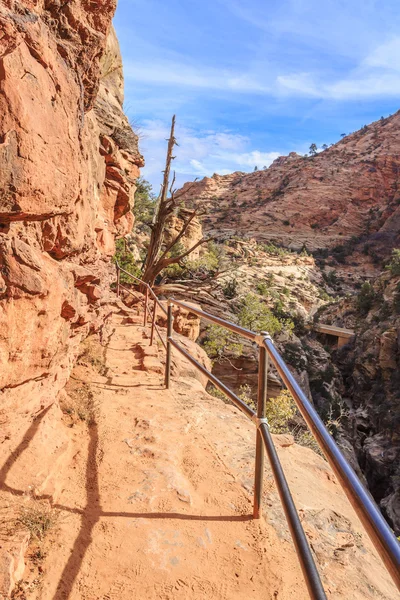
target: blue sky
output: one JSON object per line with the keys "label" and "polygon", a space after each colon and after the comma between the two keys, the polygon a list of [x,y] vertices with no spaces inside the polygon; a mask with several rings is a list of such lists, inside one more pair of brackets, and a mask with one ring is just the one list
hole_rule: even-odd
{"label": "blue sky", "polygon": [[147,161],[143,173],[158,192],[171,116],[176,112],[178,147],[174,164],[179,184],[197,177],[240,170],[247,171],[270,164],[277,156],[294,151],[305,153],[312,142],[319,144],[336,142],[342,133],[349,133],[372,121],[400,109],[400,3],[396,0],[167,0],[119,0],[114,22],[123,55],[125,82],[125,111],[141,132],[141,149]]}

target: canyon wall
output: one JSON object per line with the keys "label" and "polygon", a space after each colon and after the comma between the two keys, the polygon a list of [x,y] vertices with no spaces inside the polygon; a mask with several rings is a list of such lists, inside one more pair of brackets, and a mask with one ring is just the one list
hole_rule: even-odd
{"label": "canyon wall", "polygon": [[387,271],[374,281],[368,292],[362,291],[359,295],[344,299],[326,308],[320,315],[324,322],[350,327],[355,330],[356,336],[350,343],[333,353],[332,358],[333,364],[340,369],[343,380],[343,387],[340,391],[349,409],[349,428],[347,436],[351,441],[370,490],[397,535],[400,534],[400,369],[400,277]]}
{"label": "canyon wall", "polygon": [[[4,33],[0,39],[0,373],[1,452],[3,466],[0,479],[0,489],[22,493],[27,489],[52,494],[56,491],[52,477],[69,445],[59,422],[58,394],[67,381],[80,341],[92,331],[100,328],[109,309],[110,285],[114,272],[111,259],[115,237],[130,231],[133,223],[132,207],[136,180],[143,161],[138,149],[137,138],[122,110],[123,96],[122,64],[117,39],[111,26],[116,0],[93,3],[82,0],[63,2],[59,0],[7,0],[0,5],[0,27]],[[19,455],[27,446],[22,470],[17,468]]]}
{"label": "canyon wall", "polygon": [[206,210],[207,216],[203,221],[204,230],[212,234],[254,237],[259,241],[273,240],[299,250],[306,244],[307,249],[330,248],[341,245],[353,237],[363,237],[363,245],[367,242],[372,253],[384,256],[395,246],[399,244],[400,216],[400,111],[392,116],[368,125],[314,156],[302,156],[294,152],[276,159],[269,168],[249,173],[236,172],[228,175],[207,177],[198,182],[185,184],[181,190],[186,203]]}

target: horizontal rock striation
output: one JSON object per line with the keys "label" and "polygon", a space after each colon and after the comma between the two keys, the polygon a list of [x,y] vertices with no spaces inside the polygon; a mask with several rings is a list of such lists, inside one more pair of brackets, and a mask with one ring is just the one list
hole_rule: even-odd
{"label": "horizontal rock striation", "polygon": [[329,248],[342,244],[353,236],[363,236],[375,253],[387,254],[399,241],[400,205],[400,111],[391,117],[377,121],[346,137],[339,142],[314,156],[305,157],[293,152],[275,160],[269,168],[251,173],[236,172],[228,175],[207,177],[198,182],[186,183],[182,189],[187,204],[205,209],[207,216],[202,222],[206,232],[254,237],[260,241],[270,239],[294,248],[302,248],[305,244],[308,249]]}
{"label": "horizontal rock striation", "polygon": [[[122,110],[123,84],[121,57],[111,21],[115,8],[115,0],[94,3],[78,0],[63,2],[56,0],[5,0],[0,7],[0,95],[0,398],[1,490],[18,496],[26,492],[54,496],[57,492],[57,475],[68,455],[68,438],[61,423],[56,397],[67,381],[82,338],[101,327],[108,312],[109,286],[113,272],[111,260],[115,238],[129,232],[133,223],[132,207],[136,181],[143,159],[138,150],[137,138]],[[1,572],[8,573],[5,588],[12,585],[12,575],[7,566],[1,565]]]}

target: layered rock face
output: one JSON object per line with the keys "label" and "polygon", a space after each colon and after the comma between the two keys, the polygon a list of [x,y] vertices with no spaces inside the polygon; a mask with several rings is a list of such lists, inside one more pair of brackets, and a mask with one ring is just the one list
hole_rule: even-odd
{"label": "layered rock face", "polygon": [[259,240],[272,239],[292,248],[300,248],[305,244],[308,249],[328,248],[342,244],[353,236],[364,236],[375,252],[384,254],[399,243],[400,215],[400,112],[393,116],[376,122],[346,137],[338,143],[315,156],[304,157],[294,153],[278,158],[268,169],[247,174],[238,172],[223,176],[215,175],[195,183],[187,183],[182,188],[187,205],[194,205],[206,209],[207,215],[203,222],[206,232],[252,236]]}
{"label": "layered rock face", "polygon": [[[1,439],[3,460],[12,455],[1,471],[3,489],[56,492],[50,478],[68,444],[64,433],[56,428],[59,410],[55,399],[67,380],[80,340],[103,323],[113,268],[109,257],[114,253],[114,238],[131,230],[133,222],[132,206],[136,180],[143,160],[138,151],[137,139],[122,111],[123,81],[120,53],[111,22],[115,7],[115,0],[98,3],[75,0],[63,3],[58,0],[6,1],[0,5],[0,26],[4,34],[0,40],[0,356],[1,367],[0,380]],[[17,468],[19,454],[29,446],[29,451],[24,452],[23,470]]]}
{"label": "layered rock face", "polygon": [[385,273],[375,281],[368,305],[364,309],[358,298],[345,299],[326,309],[321,316],[324,320],[354,327],[357,335],[352,342],[333,355],[334,361],[341,371],[345,388],[345,398],[350,407],[351,437],[357,457],[371,491],[398,536],[400,532],[400,360],[400,278]]}

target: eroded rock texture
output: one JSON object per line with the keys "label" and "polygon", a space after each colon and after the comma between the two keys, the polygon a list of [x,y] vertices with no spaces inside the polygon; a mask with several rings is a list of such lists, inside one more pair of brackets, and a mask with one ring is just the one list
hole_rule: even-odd
{"label": "eroded rock texture", "polygon": [[194,183],[186,183],[182,189],[187,205],[193,205],[207,210],[207,217],[202,220],[206,233],[235,234],[241,237],[252,236],[260,241],[272,239],[286,246],[300,248],[305,244],[308,249],[331,248],[342,244],[353,236],[363,236],[363,243],[367,241],[374,253],[384,256],[399,242],[400,210],[399,206],[400,146],[399,142],[400,112],[391,117],[377,121],[346,137],[336,144],[313,157],[304,157],[293,152],[286,156],[278,157],[268,169],[250,173],[237,172],[221,176],[216,174]]}
{"label": "eroded rock texture", "polygon": [[103,323],[113,268],[109,257],[114,253],[114,238],[131,230],[133,222],[132,207],[136,179],[143,161],[138,151],[137,138],[122,111],[123,83],[121,60],[111,21],[115,8],[115,0],[101,2],[45,0],[4,0],[0,6],[0,113],[0,394],[1,489],[21,494],[29,488],[39,494],[55,494],[57,484],[51,480],[68,450],[68,441],[59,423],[58,392],[66,383],[80,340]]}
{"label": "eroded rock texture", "polygon": [[351,342],[333,354],[333,360],[342,373],[344,387],[341,392],[350,410],[350,439],[370,490],[396,534],[400,535],[400,338],[400,278],[386,271],[374,282],[368,302],[360,302],[362,295],[344,299],[330,306],[322,313],[321,318],[326,322],[355,328],[356,336]]}

